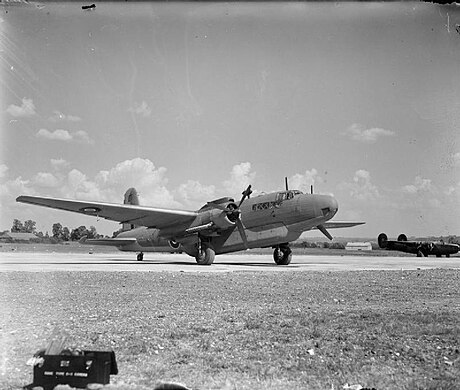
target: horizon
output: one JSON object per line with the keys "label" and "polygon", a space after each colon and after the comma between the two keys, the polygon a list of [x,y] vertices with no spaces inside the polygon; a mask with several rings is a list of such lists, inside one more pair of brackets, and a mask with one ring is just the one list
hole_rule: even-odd
{"label": "horizon", "polygon": [[0,149],[0,231],[11,229],[13,219],[37,221],[37,230],[50,233],[54,222],[72,228],[94,225],[99,233],[110,236],[120,224],[77,214],[17,203],[16,196],[30,195],[120,203],[127,188],[137,188],[141,205],[196,210],[211,199],[227,196],[237,199],[250,183],[255,193],[283,190],[286,175],[290,188],[309,193],[312,184],[316,193],[333,194],[339,203],[337,221],[365,221],[365,225],[329,231],[335,237],[376,237],[381,232],[401,232],[418,237],[460,235],[460,169],[460,35],[454,27],[460,23],[460,10],[454,5],[436,5],[424,3],[134,3],[99,3],[95,9],[83,11],[78,3],[56,2],[37,7],[29,4],[3,6],[9,11],[0,16],[2,61],[1,74],[2,83]]}

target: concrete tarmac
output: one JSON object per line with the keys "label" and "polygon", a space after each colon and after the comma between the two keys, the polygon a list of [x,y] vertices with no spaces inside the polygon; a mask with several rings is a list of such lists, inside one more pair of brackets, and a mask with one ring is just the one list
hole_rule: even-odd
{"label": "concrete tarmac", "polygon": [[303,255],[294,255],[291,264],[287,266],[278,266],[274,263],[271,255],[265,255],[245,253],[221,255],[216,256],[214,264],[210,266],[199,266],[192,257],[185,254],[146,253],[142,262],[135,261],[135,253],[60,253],[38,252],[1,252],[0,257],[0,272],[23,271],[35,272],[82,271],[117,272],[121,271],[144,272],[222,272],[253,271],[284,272],[372,270],[408,270],[442,268],[447,269],[460,269],[460,257],[442,258],[430,257],[426,258],[410,257],[393,257],[353,255],[336,256],[326,255],[319,256]]}

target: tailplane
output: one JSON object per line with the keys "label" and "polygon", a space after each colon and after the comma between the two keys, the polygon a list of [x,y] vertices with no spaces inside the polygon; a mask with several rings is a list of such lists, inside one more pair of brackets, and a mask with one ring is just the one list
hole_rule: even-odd
{"label": "tailplane", "polygon": [[[126,205],[139,205],[138,193],[137,192],[135,188],[129,188],[125,193],[124,198],[124,202],[122,202]],[[137,227],[136,225],[126,223],[122,225],[122,231],[126,231],[131,230]]]}

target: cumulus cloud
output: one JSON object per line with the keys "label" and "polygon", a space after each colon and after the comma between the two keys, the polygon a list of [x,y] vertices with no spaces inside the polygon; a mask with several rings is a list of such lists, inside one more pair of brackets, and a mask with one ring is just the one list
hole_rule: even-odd
{"label": "cumulus cloud", "polygon": [[60,170],[65,168],[69,166],[69,164],[66,160],[62,159],[51,159],[50,162],[53,168],[57,170]]}
{"label": "cumulus cloud", "polygon": [[68,131],[66,130],[59,129],[54,131],[55,132],[50,132],[49,130],[42,128],[37,132],[36,136],[40,138],[51,139],[49,140],[67,141],[71,141],[72,137]]}
{"label": "cumulus cloud", "polygon": [[29,117],[35,115],[35,107],[32,99],[24,98],[22,99],[22,103],[20,106],[12,104],[7,107],[6,112],[15,117]]}
{"label": "cumulus cloud", "polygon": [[453,157],[454,165],[458,167],[459,165],[460,167],[460,152],[458,152],[453,155]]}
{"label": "cumulus cloud", "polygon": [[425,179],[420,176],[417,176],[414,181],[414,184],[403,186],[402,189],[403,192],[409,194],[415,194],[423,192],[430,192],[433,188],[432,183],[430,179]]}
{"label": "cumulus cloud", "polygon": [[352,140],[364,143],[375,143],[379,137],[388,136],[394,136],[395,132],[390,130],[386,130],[381,128],[372,128],[366,129],[362,124],[354,123],[343,132],[342,134],[351,138]]}
{"label": "cumulus cloud", "polygon": [[58,129],[52,132],[46,129],[42,128],[36,134],[37,137],[51,140],[69,142],[73,141],[77,142],[90,144],[94,144],[94,140],[91,139],[86,131],[80,130],[72,133],[66,130]]}
{"label": "cumulus cloud", "polygon": [[367,170],[361,169],[355,172],[352,183],[343,183],[338,187],[348,191],[350,196],[358,200],[366,200],[370,201],[380,198],[380,194],[377,187],[372,183],[370,174]]}
{"label": "cumulus cloud", "polygon": [[32,181],[33,184],[42,187],[54,188],[59,186],[60,184],[60,180],[52,174],[50,173],[42,172],[38,172],[34,177]]}
{"label": "cumulus cloud", "polygon": [[322,178],[318,176],[317,170],[313,168],[312,170],[306,170],[304,174],[300,174],[298,173],[288,179],[289,188],[297,189],[306,193],[310,193],[311,187],[309,187],[317,182],[322,182]]}
{"label": "cumulus cloud", "polygon": [[197,181],[192,180],[188,180],[187,182],[180,185],[176,192],[178,197],[180,201],[186,204],[204,203],[213,199],[216,198],[215,192],[216,190],[214,185],[207,186],[202,184]]}
{"label": "cumulus cloud", "polygon": [[94,140],[90,138],[87,132],[82,130],[80,130],[73,133],[73,137],[76,141],[84,143],[93,144],[94,144]]}
{"label": "cumulus cloud", "polygon": [[151,114],[151,110],[150,108],[145,101],[144,102],[143,100],[141,104],[134,104],[134,106],[129,108],[128,111],[144,117],[149,117]]}
{"label": "cumulus cloud", "polygon": [[251,164],[248,162],[244,162],[233,166],[230,175],[230,179],[223,182],[224,187],[228,194],[235,195],[239,194],[248,187],[248,185],[253,183],[256,173],[251,171]]}
{"label": "cumulus cloud", "polygon": [[67,115],[59,111],[54,111],[52,116],[48,117],[49,121],[53,122],[64,121],[77,122],[81,121],[81,118],[77,116],[73,115]]}
{"label": "cumulus cloud", "polygon": [[2,179],[6,177],[7,175],[8,170],[9,170],[8,166],[4,164],[0,164],[0,179]]}
{"label": "cumulus cloud", "polygon": [[135,187],[138,191],[140,198],[140,203],[148,205],[154,205],[162,207],[178,207],[182,206],[179,202],[175,201],[172,194],[167,188],[168,180],[166,176],[167,169],[163,167],[156,168],[152,161],[148,159],[135,158],[135,159],[123,161],[108,171],[102,171],[96,176],[95,181],[98,187],[102,189],[104,195],[111,200],[119,202],[122,198],[122,194],[130,187]]}

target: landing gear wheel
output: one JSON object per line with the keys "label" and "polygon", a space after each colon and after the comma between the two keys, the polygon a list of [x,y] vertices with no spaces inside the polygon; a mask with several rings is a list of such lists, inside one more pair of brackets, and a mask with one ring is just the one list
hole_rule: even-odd
{"label": "landing gear wheel", "polygon": [[143,261],[143,255],[144,255],[141,251],[137,256],[137,261]]}
{"label": "landing gear wheel", "polygon": [[446,258],[450,258],[450,254],[446,254]]}
{"label": "landing gear wheel", "polygon": [[277,265],[289,265],[292,259],[292,252],[290,248],[288,247],[281,247],[277,246],[274,250],[273,256],[274,260]]}
{"label": "landing gear wheel", "polygon": [[213,262],[215,258],[215,251],[210,247],[205,246],[201,246],[199,250],[198,255],[195,257],[197,264],[202,265],[211,265]]}

